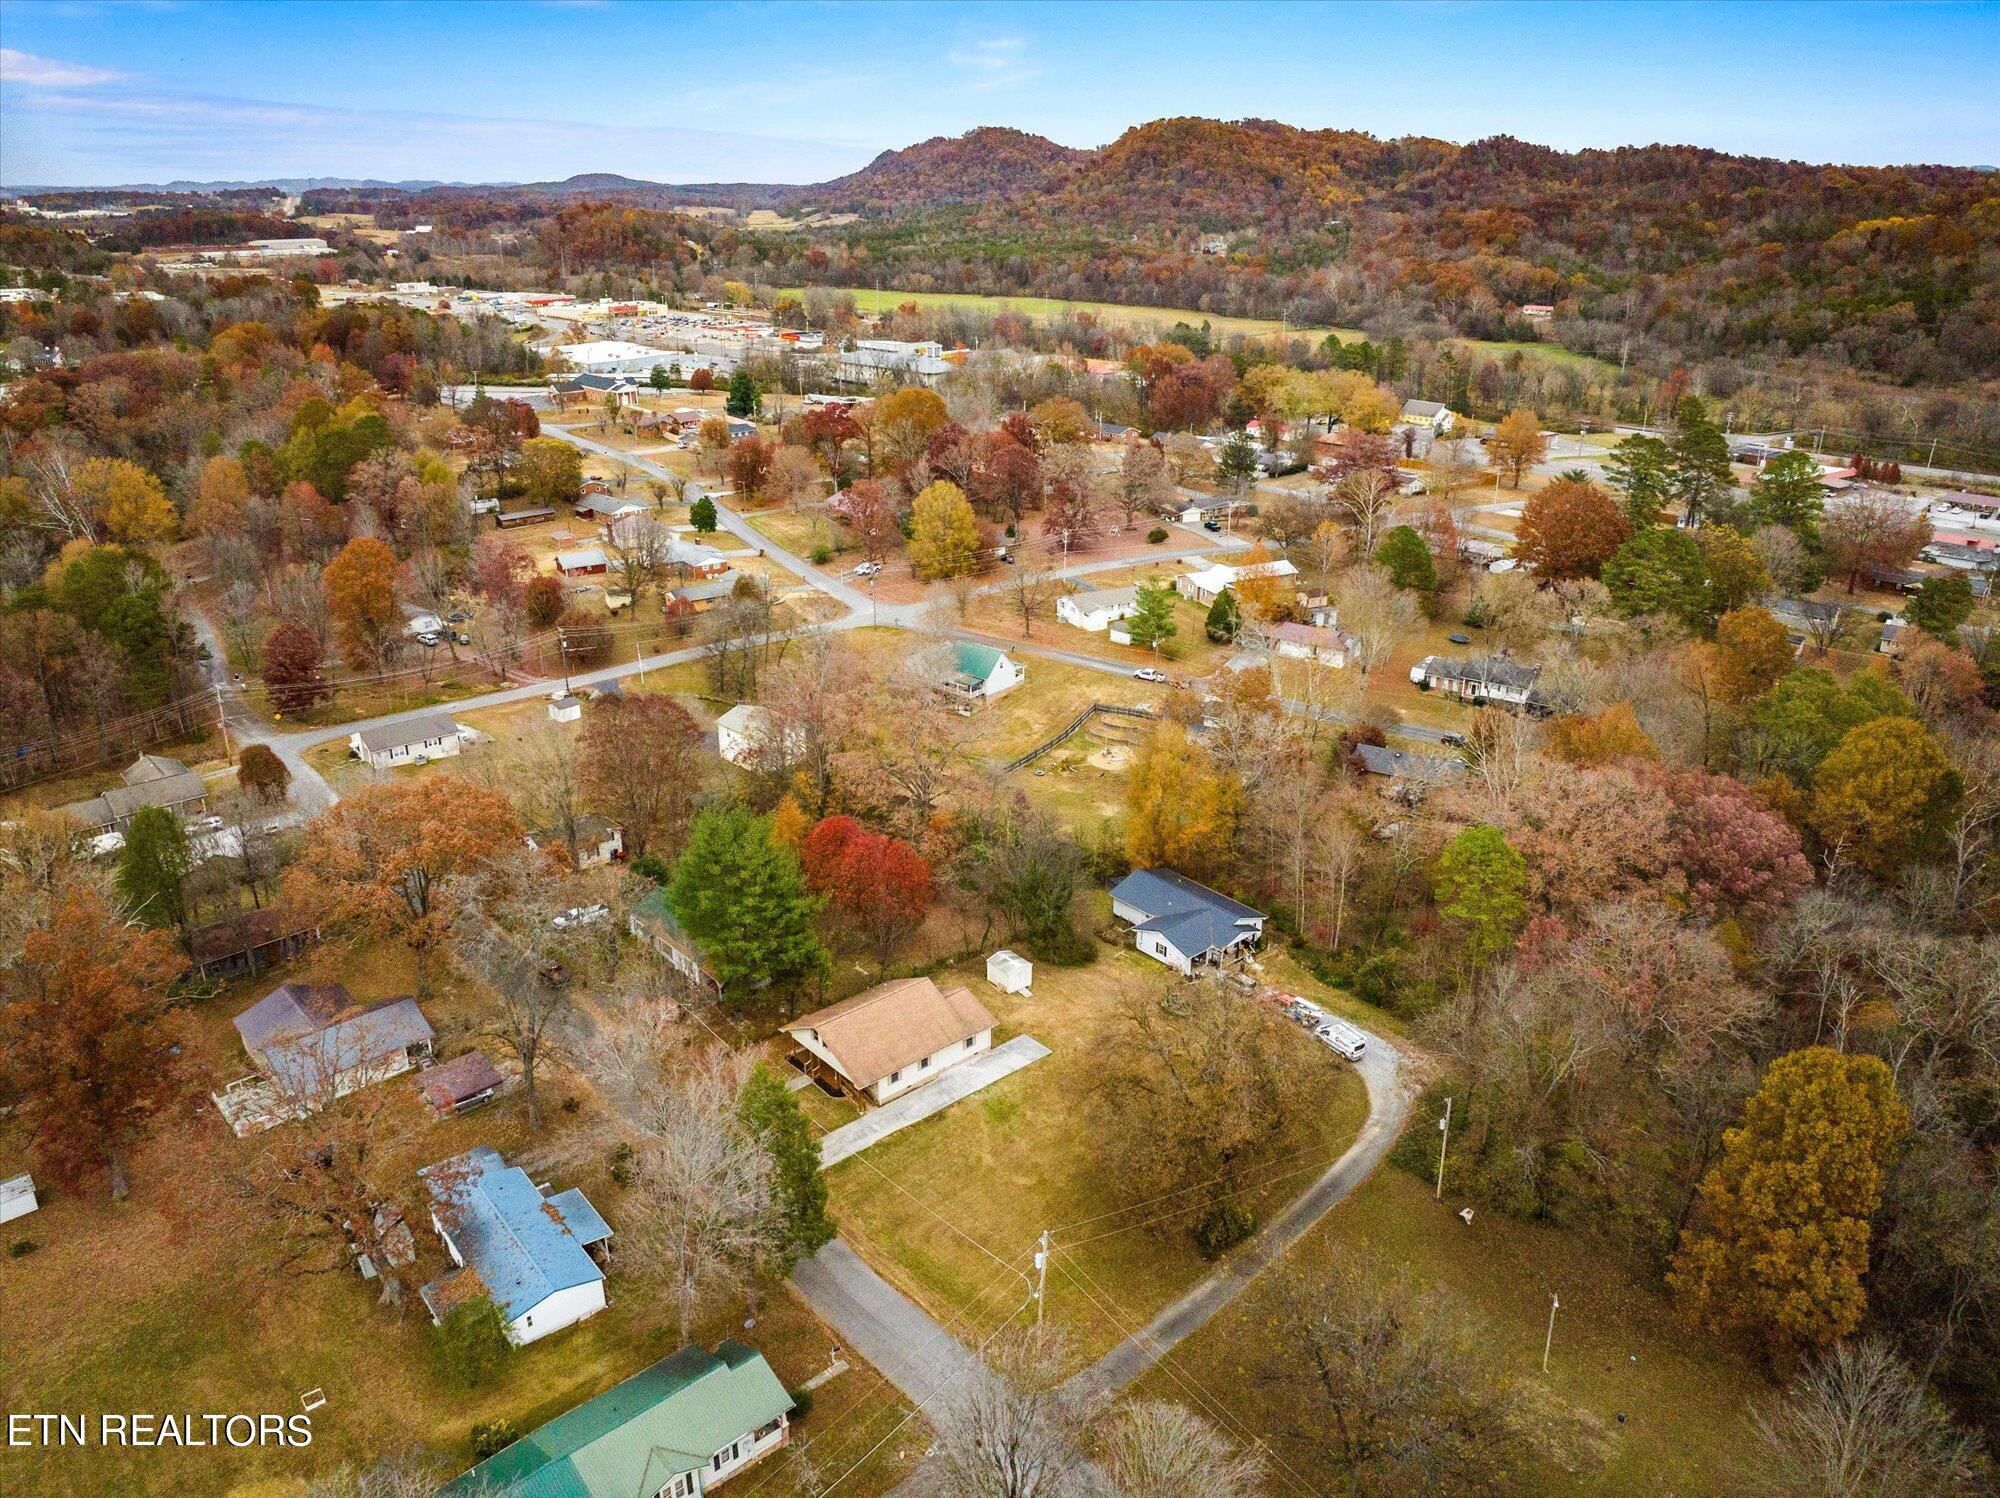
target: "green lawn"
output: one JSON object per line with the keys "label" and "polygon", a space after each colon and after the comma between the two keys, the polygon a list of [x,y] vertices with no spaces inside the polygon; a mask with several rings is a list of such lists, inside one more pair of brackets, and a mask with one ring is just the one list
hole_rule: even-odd
{"label": "green lawn", "polygon": [[[1013,312],[1023,316],[1048,318],[1067,313],[1089,313],[1105,324],[1132,328],[1165,329],[1180,321],[1198,327],[1206,320],[1217,337],[1233,334],[1255,337],[1279,335],[1318,339],[1334,332],[1347,342],[1363,338],[1361,331],[1349,328],[1291,327],[1280,320],[1229,316],[1186,309],[1026,296],[904,291],[866,288],[833,288],[853,295],[858,310],[872,315],[891,310],[908,301],[923,307],[953,307],[986,314]],[[791,288],[785,294],[802,297],[803,288]]]}
{"label": "green lawn", "polygon": [[[1000,1021],[999,1039],[1025,1032],[1048,1044],[1053,1054],[923,1123],[890,1137],[829,1173],[833,1212],[843,1234],[881,1272],[971,1343],[999,1326],[1026,1294],[1025,1271],[1038,1231],[1051,1227],[1098,1294],[1094,1298],[1058,1272],[1048,1278],[1046,1314],[1071,1332],[1079,1356],[1099,1355],[1210,1270],[1183,1233],[1143,1227],[1120,1230],[1130,1218],[1105,1218],[1118,1199],[1092,1149],[1087,1098],[1094,1079],[1089,1050],[1122,996],[1161,989],[1172,975],[1134,951],[1104,949],[1097,962],[1082,969],[1036,968],[1032,995],[999,995],[973,966],[937,978],[965,982]],[[1298,1031],[1296,1063],[1310,1069],[1318,1102],[1276,1150],[1269,1189],[1239,1198],[1263,1219],[1347,1147],[1366,1117],[1365,1093],[1357,1076]]]}
{"label": "green lawn", "polygon": [[[1477,1312],[1489,1336],[1487,1351],[1495,1364],[1518,1381],[1520,1418],[1546,1433],[1552,1422],[1534,1412],[1553,1409],[1569,1433],[1539,1472],[1522,1475],[1524,1492],[1705,1493],[1746,1490],[1740,1468],[1755,1442],[1747,1405],[1768,1388],[1759,1374],[1685,1329],[1664,1297],[1583,1236],[1479,1211],[1468,1226],[1455,1217],[1457,1202],[1435,1203],[1428,1185],[1387,1165],[1288,1254],[1309,1261],[1337,1246],[1366,1262],[1448,1291]],[[1256,1287],[1174,1352],[1170,1367],[1259,1435],[1278,1430],[1282,1412],[1263,1405],[1257,1382],[1248,1376],[1264,1326]],[[1187,1399],[1186,1387],[1162,1367],[1148,1374],[1137,1389],[1161,1398]],[[1548,1374],[1539,1368],[1552,1293],[1561,1296]]]}
{"label": "green lawn", "polygon": [[1553,342],[1453,339],[1453,343],[1468,352],[1486,358],[1502,360],[1515,353],[1560,368],[1573,368],[1583,373],[1602,376],[1615,373],[1616,366],[1589,355],[1581,354]]}

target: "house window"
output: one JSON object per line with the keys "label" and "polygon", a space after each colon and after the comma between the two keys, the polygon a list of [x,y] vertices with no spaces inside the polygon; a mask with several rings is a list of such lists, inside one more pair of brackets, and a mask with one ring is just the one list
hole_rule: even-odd
{"label": "house window", "polygon": [[900,1070],[894,1072],[886,1079],[891,1086],[900,1081]]}
{"label": "house window", "polygon": [[919,1069],[928,1069],[931,1063],[931,1057],[925,1057],[920,1060]]}
{"label": "house window", "polygon": [[967,1037],[963,1043],[964,1049],[970,1050],[975,1044],[976,1037]]}

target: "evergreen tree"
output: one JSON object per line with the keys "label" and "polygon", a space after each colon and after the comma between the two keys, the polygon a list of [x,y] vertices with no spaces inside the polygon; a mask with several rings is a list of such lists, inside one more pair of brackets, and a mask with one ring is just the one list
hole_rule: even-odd
{"label": "evergreen tree", "polygon": [[1423,592],[1435,591],[1438,581],[1435,563],[1428,545],[1412,527],[1405,525],[1392,528],[1377,546],[1374,559],[1388,570],[1392,582],[1398,588]]}
{"label": "evergreen tree", "polygon": [[1599,574],[1615,607],[1628,616],[1657,615],[1697,627],[1705,620],[1709,601],[1706,568],[1699,545],[1687,531],[1676,529],[1658,528],[1639,532],[1621,545]]}
{"label": "evergreen tree", "polygon": [[740,805],[703,810],[696,818],[667,890],[668,904],[727,992],[737,997],[770,987],[793,988],[824,973],[828,959],[813,926],[819,903],[807,892],[797,854],[772,839],[769,820]]}
{"label": "evergreen tree", "polygon": [[1174,618],[1176,595],[1172,587],[1150,578],[1137,587],[1133,614],[1125,622],[1132,644],[1145,648],[1157,649],[1177,633],[1178,626]]}
{"label": "evergreen tree", "polygon": [[1970,616],[1974,603],[1971,581],[1963,573],[1953,572],[1945,575],[1929,577],[1919,586],[1904,610],[1905,618],[1926,632],[1949,643],[1955,643],[1958,629]]}
{"label": "evergreen tree", "polygon": [[1636,532],[1658,525],[1660,512],[1669,500],[1670,450],[1660,438],[1638,434],[1623,440],[1611,453],[1604,464],[1606,479],[1621,494],[1621,508]]}
{"label": "evergreen tree", "polygon": [[754,380],[746,369],[738,368],[730,378],[725,405],[726,414],[735,417],[754,420],[760,412],[761,393]]}
{"label": "evergreen tree", "polygon": [[1758,523],[1780,525],[1792,531],[1808,544],[1815,543],[1825,503],[1819,463],[1809,452],[1792,449],[1769,460],[1752,486],[1751,500],[1752,512]]}
{"label": "evergreen tree", "polygon": [[1222,479],[1239,488],[1247,485],[1257,477],[1258,469],[1256,449],[1246,431],[1240,429],[1232,432],[1222,445],[1217,457],[1217,470]]}
{"label": "evergreen tree", "polygon": [[1683,506],[1689,525],[1695,525],[1712,509],[1728,500],[1734,485],[1726,438],[1708,417],[1698,397],[1684,397],[1676,413],[1676,429],[1669,445],[1668,493],[1671,499]]}
{"label": "evergreen tree", "polygon": [[823,1178],[819,1143],[801,1106],[779,1076],[760,1061],[746,1080],[737,1100],[738,1120],[759,1142],[773,1164],[774,1207],[781,1225],[776,1267],[778,1275],[788,1274],[797,1260],[815,1251],[836,1236],[827,1211],[828,1192]]}
{"label": "evergreen tree", "polygon": [[704,536],[712,534],[718,529],[719,519],[715,502],[710,496],[703,494],[696,498],[690,506],[689,521],[697,533]]}
{"label": "evergreen tree", "polygon": [[652,368],[648,377],[648,384],[655,392],[662,392],[669,388],[670,380],[664,367],[656,364]]}
{"label": "evergreen tree", "polygon": [[193,866],[186,838],[178,820],[168,811],[154,807],[141,808],[125,830],[125,839],[116,870],[116,885],[131,917],[151,928],[171,926],[185,930],[188,914],[184,885]]}
{"label": "evergreen tree", "polygon": [[1211,642],[1226,643],[1234,639],[1240,626],[1240,610],[1232,590],[1225,588],[1217,595],[1206,616],[1205,631]]}

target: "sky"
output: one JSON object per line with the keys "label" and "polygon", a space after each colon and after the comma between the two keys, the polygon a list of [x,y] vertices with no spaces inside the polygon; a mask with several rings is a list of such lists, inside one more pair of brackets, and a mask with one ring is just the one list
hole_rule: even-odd
{"label": "sky", "polygon": [[1147,3],[641,4],[606,0],[362,1],[0,0],[0,185],[23,186],[320,176],[527,182],[603,170],[657,181],[813,182],[859,168],[880,151],[993,123],[1041,133],[1071,146],[1100,146],[1135,124],[1177,114],[1467,140],[1500,133],[1566,149],[1666,142],[1824,162],[1994,164],[2000,152],[2000,3],[1471,3],[1461,0],[1264,4]]}

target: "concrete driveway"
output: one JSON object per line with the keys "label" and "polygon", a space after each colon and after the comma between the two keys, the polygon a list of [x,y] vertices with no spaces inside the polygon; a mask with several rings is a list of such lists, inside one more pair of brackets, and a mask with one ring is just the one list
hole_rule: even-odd
{"label": "concrete driveway", "polygon": [[933,1081],[867,1112],[854,1121],[830,1131],[820,1140],[822,1168],[831,1166],[924,1119],[1051,1054],[1046,1046],[1030,1036],[1022,1035],[946,1071]]}

